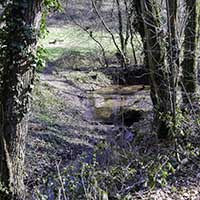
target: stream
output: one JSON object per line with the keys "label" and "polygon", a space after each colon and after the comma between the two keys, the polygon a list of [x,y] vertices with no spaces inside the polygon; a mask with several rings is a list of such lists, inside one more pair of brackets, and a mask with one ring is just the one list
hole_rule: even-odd
{"label": "stream", "polygon": [[147,111],[152,109],[152,107],[149,92],[150,94],[150,87],[147,85],[134,85],[128,86],[118,85],[114,85],[92,91],[88,95],[89,97],[90,111],[86,113],[86,119],[90,120],[94,119],[103,124],[124,126],[129,127],[135,122],[139,121],[142,117],[143,113]]}

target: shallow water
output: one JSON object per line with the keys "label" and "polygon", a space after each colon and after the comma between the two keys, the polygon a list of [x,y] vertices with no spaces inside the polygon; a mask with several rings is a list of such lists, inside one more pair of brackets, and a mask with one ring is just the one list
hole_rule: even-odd
{"label": "shallow water", "polygon": [[149,86],[145,85],[121,86],[123,85],[115,85],[96,90],[90,93],[89,95],[90,113],[86,113],[91,118],[95,119],[102,123],[109,124],[116,124],[121,125],[127,123],[129,127],[133,122],[138,121],[141,116],[141,111],[146,111],[151,109],[150,100],[149,90]]}

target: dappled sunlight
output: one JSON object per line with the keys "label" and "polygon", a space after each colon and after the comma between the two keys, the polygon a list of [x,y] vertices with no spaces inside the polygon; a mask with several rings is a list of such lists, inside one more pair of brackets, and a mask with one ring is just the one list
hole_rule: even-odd
{"label": "dappled sunlight", "polygon": [[0,2],[1,23],[0,40],[0,151],[0,200],[135,200],[139,199],[154,200],[195,200],[200,199],[200,103],[199,39],[200,1],[176,0],[164,0],[160,1],[146,0],[83,0],[36,0],[12,0],[8,1],[4,0]]}

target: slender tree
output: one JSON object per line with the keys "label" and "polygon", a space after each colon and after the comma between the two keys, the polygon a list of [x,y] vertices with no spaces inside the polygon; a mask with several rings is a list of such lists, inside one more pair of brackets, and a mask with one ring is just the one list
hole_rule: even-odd
{"label": "slender tree", "polygon": [[187,104],[189,103],[189,101],[194,99],[195,94],[197,86],[197,79],[196,60],[197,40],[198,33],[197,29],[198,23],[197,25],[198,15],[197,10],[199,2],[198,0],[185,0],[187,17],[185,30],[184,47],[184,58],[182,63],[183,83],[183,102]]}
{"label": "slender tree", "polygon": [[175,133],[176,129],[176,121],[177,101],[177,88],[179,72],[180,65],[179,62],[179,52],[180,52],[178,43],[177,28],[177,13],[178,1],[176,0],[166,0],[167,20],[167,28],[168,32],[167,39],[167,52],[168,66],[169,86],[170,95],[171,103],[172,118],[173,126],[173,130]]}
{"label": "slender tree", "polygon": [[[150,83],[151,87],[151,96],[154,108],[154,129],[157,133],[160,138],[165,138],[169,136],[169,131],[172,129],[171,124],[169,127],[169,120],[172,120],[173,124],[174,132],[176,127],[176,107],[177,87],[179,67],[179,51],[177,33],[177,0],[165,0],[166,15],[163,19],[160,15],[164,16],[159,7],[158,1],[152,0],[141,0],[139,1],[133,0],[133,5],[135,12],[136,19],[134,23],[135,30],[139,33],[142,39],[145,56],[144,58],[144,62],[147,67],[149,74]],[[167,23],[167,35],[164,34],[164,30],[161,23],[164,18]]]}
{"label": "slender tree", "polygon": [[35,55],[37,47],[38,36],[42,14],[42,0],[12,0],[7,4],[4,17],[5,23],[3,28],[4,32],[2,40],[1,52],[2,64],[1,83],[0,106],[0,200],[19,200],[24,199],[24,182],[23,184],[24,170],[25,140],[26,140],[27,131],[28,113],[31,93],[33,85],[35,66]]}
{"label": "slender tree", "polygon": [[169,128],[167,118],[166,120],[167,114],[171,116],[172,112],[170,93],[170,82],[168,78],[168,69],[166,68],[165,61],[166,52],[165,51],[165,42],[161,34],[161,30],[160,15],[159,10],[157,4],[154,0],[140,0],[141,12],[144,25],[144,33],[146,41],[146,47],[145,51],[147,56],[147,62],[149,73],[151,85],[151,96],[154,107],[154,115],[155,113],[154,119],[155,129],[157,133],[160,138],[164,138],[168,137],[169,132]]}

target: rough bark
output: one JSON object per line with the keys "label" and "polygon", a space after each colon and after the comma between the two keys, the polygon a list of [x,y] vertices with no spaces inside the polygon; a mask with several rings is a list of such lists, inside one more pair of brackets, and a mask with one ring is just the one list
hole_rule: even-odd
{"label": "rough bark", "polygon": [[145,51],[146,51],[148,65],[150,78],[151,82],[151,95],[154,106],[154,114],[155,114],[154,118],[155,130],[157,133],[159,138],[164,138],[168,137],[169,132],[169,128],[168,123],[166,117],[171,114],[171,104],[170,99],[169,82],[167,74],[167,70],[165,64],[165,51],[163,38],[161,37],[159,32],[160,30],[159,14],[158,10],[156,6],[156,2],[152,0],[140,0],[141,11],[144,24],[144,33],[146,40],[146,47]]}
{"label": "rough bark", "polygon": [[176,129],[176,125],[177,97],[177,88],[179,69],[179,49],[177,33],[177,7],[178,3],[177,0],[166,0],[167,19],[168,29],[167,41],[168,41],[167,51],[168,65],[168,69],[169,75],[168,73],[169,80],[171,104],[172,110],[172,114],[173,130],[175,133]]}
{"label": "rough bark", "polygon": [[[141,1],[135,0],[132,1],[132,5],[135,15],[135,20],[133,22],[133,26],[136,31],[137,32],[138,32],[142,40],[144,52],[144,65],[149,72],[148,60],[147,43],[147,39],[145,35],[145,25],[142,12]],[[151,90],[151,98],[154,105],[156,105],[156,101],[154,97],[155,96],[153,90]],[[152,83],[150,76],[149,78],[149,82]]]}
{"label": "rough bark", "polygon": [[[132,8],[134,11],[135,16],[135,20],[133,22],[133,26],[136,31],[137,32],[139,33],[142,40],[143,46],[143,47],[145,50],[147,46],[146,41],[144,29],[144,23],[143,19],[142,14],[141,2],[137,0],[133,0],[132,3]],[[144,64],[146,65],[148,64],[148,60],[146,52],[144,52],[145,54],[144,60]]]}
{"label": "rough bark", "polygon": [[187,19],[185,30],[184,35],[185,33],[184,44],[184,59],[182,63],[182,67],[183,79],[182,78],[183,84],[183,90],[182,94],[184,103],[187,104],[194,99],[195,94],[197,85],[197,80],[196,63],[196,59],[197,39],[197,17],[198,19],[197,12],[197,4],[198,0],[185,0],[186,5]]}
{"label": "rough bark", "polygon": [[13,0],[8,6],[8,12],[6,16],[6,37],[4,41],[4,48],[5,58],[3,64],[2,81],[2,85],[0,99],[0,118],[1,122],[0,131],[0,184],[1,182],[0,197],[1,200],[19,200],[24,199],[24,194],[25,194],[23,181],[24,175],[24,166],[25,144],[27,132],[27,127],[29,106],[34,77],[35,62],[34,55],[36,51],[36,47],[38,36],[38,30],[40,26],[42,0]]}

